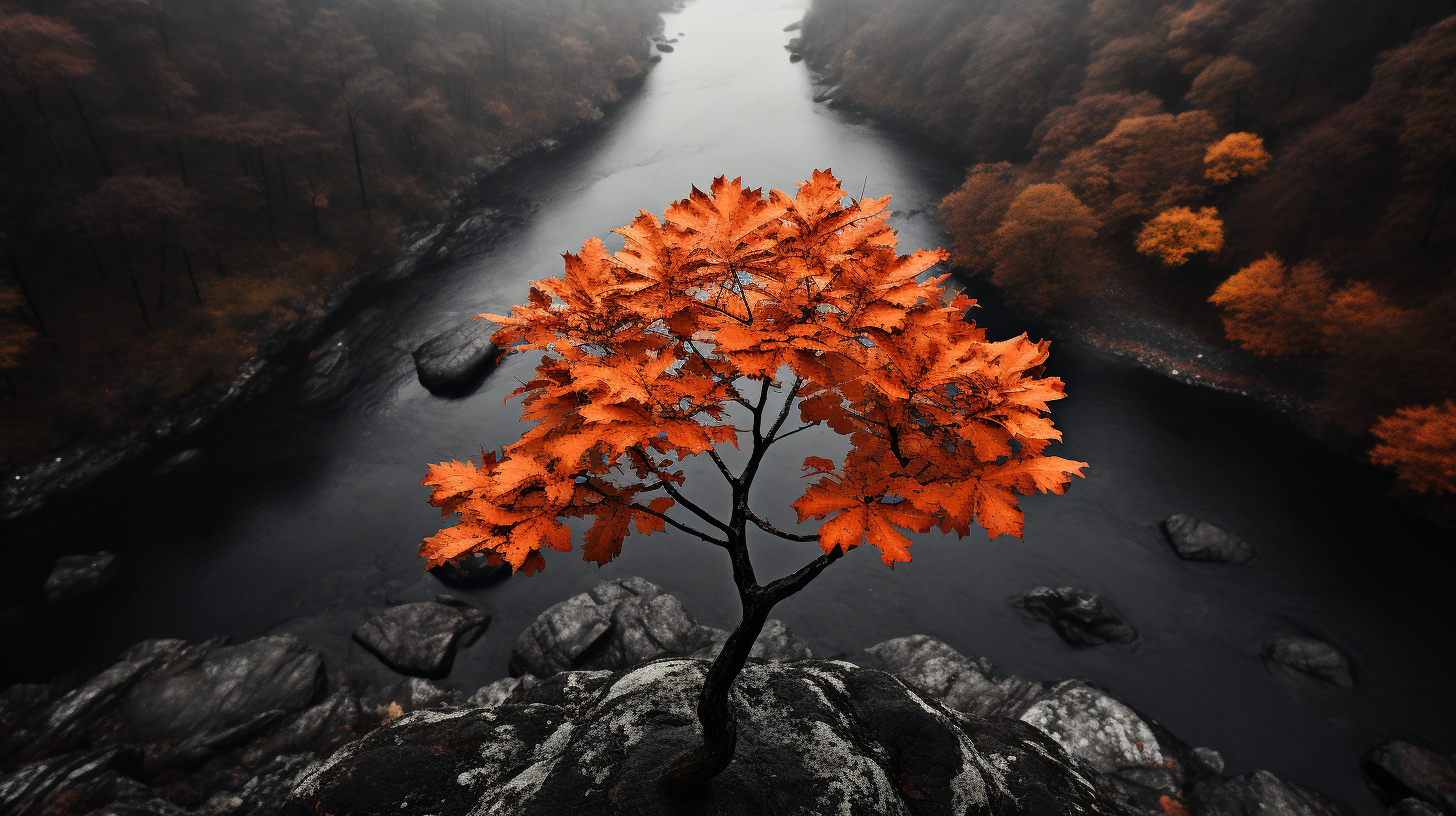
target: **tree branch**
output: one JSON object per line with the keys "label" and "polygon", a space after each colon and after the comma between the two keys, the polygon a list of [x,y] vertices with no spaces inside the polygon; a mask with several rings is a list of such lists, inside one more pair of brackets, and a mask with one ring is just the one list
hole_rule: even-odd
{"label": "tree branch", "polygon": [[764,587],[763,594],[770,603],[774,604],[799,591],[822,572],[829,565],[844,555],[844,551],[837,547],[832,551],[822,555],[793,574],[772,582]]}
{"label": "tree branch", "polygon": [[785,438],[796,433],[806,430],[810,428],[817,427],[820,423],[817,422],[813,423],[809,423],[786,433],[772,437],[769,441],[774,442]]}
{"label": "tree branch", "polygon": [[[676,501],[701,518],[731,536],[733,532],[732,528],[685,497],[667,480],[663,478],[662,483],[664,488]],[[644,466],[662,479],[662,474],[653,466],[648,458],[636,447],[627,449],[633,454],[637,456]]]}
{"label": "tree branch", "polygon": [[639,503],[632,503],[630,506],[633,510],[649,514],[659,518],[665,522],[682,531],[695,536],[704,541],[726,549],[730,546],[726,541],[712,537],[702,532],[681,523],[665,515]]}
{"label": "tree branch", "polygon": [[755,523],[760,529],[786,540],[804,542],[820,540],[818,534],[806,535],[789,533],[781,530],[772,524],[761,518],[750,510],[746,510],[746,517]]}

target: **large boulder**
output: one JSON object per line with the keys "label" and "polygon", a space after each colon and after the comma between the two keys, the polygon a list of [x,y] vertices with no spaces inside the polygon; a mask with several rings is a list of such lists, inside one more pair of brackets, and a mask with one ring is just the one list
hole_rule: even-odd
{"label": "large boulder", "polygon": [[1406,742],[1397,740],[1383,743],[1370,751],[1362,759],[1361,765],[1372,788],[1384,801],[1391,802],[1409,797],[1414,797],[1444,808],[1448,813],[1456,813],[1456,755],[1434,751]]}
{"label": "large boulder", "polygon": [[700,794],[682,800],[666,800],[657,785],[663,766],[697,742],[696,696],[709,664],[701,659],[664,659],[624,672],[562,672],[495,708],[426,712],[405,717],[348,746],[308,772],[284,808],[283,814],[384,813],[412,816],[481,813],[552,816],[563,813],[716,814],[776,813],[783,816],[923,814],[1115,814],[1119,808],[1102,798],[1084,768],[1041,732],[1017,721],[991,721],[950,711],[887,675],[839,662],[751,662],[737,679],[731,696],[739,737],[733,763]]}
{"label": "large boulder", "polygon": [[589,591],[552,606],[539,616],[518,638],[509,663],[512,676],[528,674],[543,678],[570,669],[623,669],[660,656],[688,655],[711,646],[722,631],[699,625],[676,598],[643,578],[635,577],[600,583]]}
{"label": "large boulder", "polygon": [[499,327],[481,318],[436,335],[413,351],[419,382],[434,395],[463,396],[478,387],[490,370],[500,352],[490,339]]}
{"label": "large boulder", "polygon": [[1021,714],[1020,719],[1046,732],[1071,753],[1098,771],[1129,778],[1147,787],[1172,792],[1181,788],[1184,774],[1178,748],[1172,739],[1160,733],[1128,706],[1105,691],[1080,680],[1066,680],[1052,686],[1047,695]]}
{"label": "large boulder", "polygon": [[465,605],[434,602],[420,602],[400,605],[387,609],[360,626],[352,635],[355,639],[393,669],[402,673],[428,677],[441,677],[449,672],[457,646],[462,643],[468,646],[482,633],[490,621],[490,615]]}
{"label": "large boulder", "polygon": [[1089,647],[1108,642],[1130,644],[1136,641],[1137,633],[1123,622],[1098,596],[1088,591],[1070,587],[1051,588],[1038,586],[1026,594],[1021,601],[1023,608],[1034,617],[1049,623],[1062,639],[1073,646]]}
{"label": "large boulder", "polygon": [[1187,560],[1240,564],[1250,560],[1254,554],[1252,547],[1241,538],[1223,529],[1190,515],[1176,514],[1166,519],[1162,524],[1163,531],[1178,557]]}
{"label": "large boulder", "polygon": [[1258,770],[1228,779],[1218,778],[1196,783],[1192,790],[1193,811],[1201,816],[1342,816],[1342,809],[1322,795],[1279,777],[1269,771]]}
{"label": "large boulder", "polygon": [[957,711],[964,711],[987,717],[999,716],[1016,717],[1044,694],[1042,684],[1002,674],[984,657],[971,659],[942,642],[923,634],[892,639],[867,648],[859,662],[863,665],[893,674],[902,681]]}
{"label": "large boulder", "polygon": [[1343,653],[1328,643],[1303,635],[1287,635],[1276,638],[1270,645],[1265,655],[1268,664],[1273,671],[1291,670],[1303,673],[1348,690],[1353,687],[1353,677],[1348,660]]}
{"label": "large boulder", "polygon": [[56,604],[79,596],[106,584],[113,579],[117,571],[116,556],[108,551],[100,551],[94,554],[81,554],[60,556],[44,584],[44,594],[47,604]]}

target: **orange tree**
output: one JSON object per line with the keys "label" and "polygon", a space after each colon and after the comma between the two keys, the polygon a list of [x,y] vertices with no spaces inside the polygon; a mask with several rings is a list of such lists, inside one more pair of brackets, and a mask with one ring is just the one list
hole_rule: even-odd
{"label": "orange tree", "polygon": [[[775,189],[767,196],[721,177],[657,217],[646,212],[618,231],[626,245],[614,255],[595,237],[565,260],[565,275],[533,284],[528,305],[514,307],[510,316],[481,315],[502,324],[494,342],[513,351],[544,351],[534,377],[515,391],[532,426],[517,442],[474,462],[433,464],[423,484],[433,487],[430,502],[461,521],[424,541],[421,552],[434,565],[474,550],[529,574],[544,566],[543,549],[570,550],[572,535],[563,518],[588,518],[583,558],[604,565],[618,554],[631,523],[644,535],[670,527],[726,551],[742,605],[742,618],[709,669],[698,703],[703,742],[668,765],[662,779],[667,789],[690,790],[728,767],[737,739],[727,693],[774,605],[805,586],[833,562],[865,543],[876,548],[887,566],[911,560],[904,530],[966,533],[976,521],[992,536],[1023,531],[1018,495],[1063,491],[1086,464],[1044,453],[1060,435],[1048,416],[1048,402],[1064,396],[1060,379],[1040,376],[1049,344],[1018,337],[994,343],[964,317],[975,301],[943,290],[944,276],[921,282],[920,276],[945,257],[940,250],[897,256],[895,233],[886,224],[888,198],[850,201],[830,172],[818,172],[791,197]],[[790,434],[820,424],[849,439],[842,463],[811,455],[802,464],[812,482],[792,505],[801,521],[823,519],[813,534],[782,530],[749,504],[751,486],[770,447]],[[746,539],[753,528],[788,542],[816,542],[824,552],[795,573],[761,584],[750,560]],[[712,514],[683,494],[683,461],[701,455],[712,461],[732,499],[727,517]],[[746,464],[733,469],[717,449],[730,444],[746,455]],[[796,405],[800,424],[784,427]]]}

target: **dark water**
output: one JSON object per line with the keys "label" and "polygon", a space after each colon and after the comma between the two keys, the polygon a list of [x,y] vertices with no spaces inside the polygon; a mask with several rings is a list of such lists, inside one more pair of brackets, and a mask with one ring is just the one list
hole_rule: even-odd
{"label": "dark water", "polygon": [[[1277,418],[1236,400],[1162,379],[1122,361],[1062,343],[1054,346],[1052,372],[1066,379],[1069,398],[1055,406],[1066,455],[1092,464],[1067,496],[1027,499],[1026,540],[916,536],[913,562],[891,572],[869,551],[856,551],[776,611],[821,654],[851,653],[886,638],[923,631],[1032,679],[1077,675],[1106,686],[1187,741],[1223,751],[1231,773],[1265,767],[1353,803],[1374,805],[1359,778],[1357,757],[1382,738],[1397,737],[1450,746],[1456,735],[1448,586],[1436,558],[1452,541],[1390,505],[1378,476],[1313,445]],[[815,105],[805,68],[788,62],[782,28],[803,13],[794,0],[692,0],[683,12],[665,16],[668,36],[682,36],[639,94],[588,142],[513,170],[488,195],[536,204],[521,226],[488,251],[433,268],[349,306],[387,310],[363,355],[371,373],[333,407],[302,412],[289,399],[296,375],[199,435],[206,463],[185,476],[118,483],[62,514],[8,535],[6,591],[32,608],[27,645],[6,652],[0,678],[37,680],[107,660],[137,639],[300,632],[341,661],[373,662],[347,635],[385,600],[424,600],[443,590],[415,556],[418,540],[440,526],[418,483],[427,462],[471,456],[515,440],[519,406],[502,402],[531,361],[512,359],[474,396],[456,401],[432,397],[417,383],[407,352],[424,338],[479,311],[501,311],[524,298],[527,282],[559,272],[559,254],[630,220],[640,207],[657,211],[721,173],[789,191],[815,168],[832,167],[854,194],[892,194],[903,248],[947,243],[928,213],[960,173],[945,157]],[[704,623],[729,628],[738,613],[723,553],[680,535],[629,539],[622,558],[603,569],[554,552],[544,573],[461,594],[496,614],[488,634],[461,655],[445,684],[469,691],[503,675],[514,636],[544,608],[603,579],[639,574],[679,595]],[[1143,634],[1140,647],[1075,650],[1012,607],[1012,599],[1034,586],[1069,584],[1100,592]],[[1352,692],[1276,679],[1256,656],[1270,637],[1292,631],[1327,639],[1350,655],[1358,679]],[[1193,513],[1242,533],[1260,554],[1242,568],[1183,563],[1162,542],[1156,523],[1175,511]],[[55,554],[103,549],[120,552],[125,566],[116,584],[59,612],[44,612],[36,590]],[[757,505],[787,525],[801,457],[839,447],[808,431],[787,441],[756,489]],[[756,552],[760,575],[788,572],[813,556],[815,546],[763,542]],[[987,309],[980,319],[999,336],[1019,331],[1016,317]]]}

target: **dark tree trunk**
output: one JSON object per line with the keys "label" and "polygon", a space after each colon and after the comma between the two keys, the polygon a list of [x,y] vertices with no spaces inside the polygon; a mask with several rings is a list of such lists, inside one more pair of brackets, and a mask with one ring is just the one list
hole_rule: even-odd
{"label": "dark tree trunk", "polygon": [[87,241],[87,247],[90,255],[102,280],[104,281],[108,280],[105,270],[94,241]]}
{"label": "dark tree trunk", "polygon": [[89,140],[97,156],[106,175],[113,175],[113,170],[101,146],[90,121],[78,96],[70,86],[66,83],[65,88],[78,112]]}
{"label": "dark tree trunk", "polygon": [[280,196],[282,201],[287,202],[287,188],[285,168],[280,152],[275,151],[275,160],[280,178]]}
{"label": "dark tree trunk", "polygon": [[52,130],[49,119],[39,95],[38,89],[30,88],[27,93],[41,120],[43,128],[57,164],[63,175],[68,175],[69,168],[60,151]]}
{"label": "dark tree trunk", "polygon": [[357,113],[351,108],[346,111],[347,120],[353,151],[354,161],[362,205],[367,216],[370,211],[363,173],[358,140]]}
{"label": "dark tree trunk", "polygon": [[42,316],[34,300],[31,292],[22,274],[12,249],[8,245],[4,247],[10,268],[25,301],[33,316],[40,334],[48,338],[50,337]]}
{"label": "dark tree trunk", "polygon": [[145,324],[149,331],[154,330],[136,275],[125,246],[118,247],[124,267],[127,271],[131,286]]}
{"label": "dark tree trunk", "polygon": [[193,290],[196,301],[199,304],[204,303],[195,277],[193,266],[190,260],[190,254],[187,246],[182,246],[181,249],[183,256],[185,266],[190,284]]}

